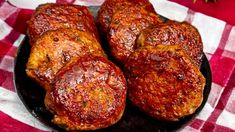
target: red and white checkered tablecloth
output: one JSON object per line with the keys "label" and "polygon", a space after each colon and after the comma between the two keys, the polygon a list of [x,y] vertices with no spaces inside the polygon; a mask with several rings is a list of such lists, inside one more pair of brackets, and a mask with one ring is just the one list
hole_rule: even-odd
{"label": "red and white checkered tablecloth", "polygon": [[[157,12],[162,15],[170,19],[181,21],[187,21],[198,28],[204,44],[204,51],[210,63],[213,81],[211,91],[207,102],[205,106],[198,116],[187,126],[180,130],[185,132],[192,131],[214,131],[218,132],[223,131],[235,131],[235,54],[235,27],[221,20],[210,17],[194,11],[184,6],[165,0],[151,0]],[[42,124],[27,111],[15,92],[15,89],[13,84],[13,80],[14,58],[16,54],[17,48],[25,36],[26,22],[34,10],[22,8],[30,8],[34,9],[38,3],[33,3],[27,0],[8,0],[10,1],[0,0],[0,132],[6,132],[15,131],[22,132],[29,132],[50,131],[49,128]],[[67,2],[76,4],[91,5],[100,5],[104,0],[42,0],[37,2],[42,3],[46,1],[62,3]]]}

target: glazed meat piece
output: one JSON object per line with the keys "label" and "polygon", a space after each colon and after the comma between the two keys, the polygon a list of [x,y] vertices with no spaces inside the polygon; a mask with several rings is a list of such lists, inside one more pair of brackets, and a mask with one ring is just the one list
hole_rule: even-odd
{"label": "glazed meat piece", "polygon": [[110,30],[108,36],[108,40],[110,47],[111,52],[113,56],[116,60],[122,64],[124,64],[127,58],[136,48],[136,40],[141,31],[146,28],[152,25],[157,24],[161,22],[161,20],[159,16],[153,13],[146,11],[143,7],[139,6],[132,6],[118,11],[113,15],[112,20],[110,26]]}
{"label": "glazed meat piece", "polygon": [[109,30],[109,26],[111,22],[112,18],[113,15],[116,11],[121,10],[127,7],[132,7],[130,6],[136,5],[144,7],[147,10],[151,12],[155,13],[154,9],[151,3],[147,0],[105,0],[103,4],[102,4],[98,13],[97,20],[99,25],[102,32],[103,33],[107,33]]}
{"label": "glazed meat piece", "polygon": [[43,87],[47,90],[49,87],[49,85],[55,76],[55,75],[59,69],[63,67],[66,63],[70,61],[71,58],[76,57],[82,56],[86,54],[94,54],[100,56],[105,56],[105,55],[98,41],[90,34],[89,33],[74,29],[57,29],[59,30],[49,31],[45,33],[39,38],[38,39],[33,46],[32,45],[31,51],[26,68],[26,71],[27,75],[35,80]]}
{"label": "glazed meat piece", "polygon": [[52,122],[63,128],[67,130],[93,130],[107,127],[117,122],[122,116],[125,108],[126,92],[127,88],[125,79],[123,74],[121,70],[116,66],[105,58],[90,55],[86,55],[73,60],[60,70],[56,76],[53,88],[48,91],[45,98],[45,104],[48,110],[50,110],[54,115]]}
{"label": "glazed meat piece", "polygon": [[177,44],[180,45],[193,60],[194,64],[195,63],[199,68],[201,64],[201,60],[203,52],[203,46],[200,34],[196,28],[190,24],[186,22],[181,22],[181,23],[173,21],[169,21],[169,22],[156,25],[153,26],[148,28],[143,31],[142,32],[138,39],[137,44],[138,47],[150,45],[151,46],[155,46],[160,44],[169,45],[173,45]]}
{"label": "glazed meat piece", "polygon": [[44,33],[49,30],[55,30],[61,28],[74,28],[91,33],[94,36],[98,39],[98,32],[95,26],[94,19],[93,17],[87,8],[88,7],[76,5],[60,4],[54,4],[50,3],[48,4],[44,4],[39,6],[36,10],[36,11],[28,22],[28,35],[30,39],[30,44],[33,45],[37,38]]}
{"label": "glazed meat piece", "polygon": [[128,96],[132,103],[145,112],[156,119],[170,121],[178,121],[182,117],[192,114],[201,105],[203,98],[203,92],[205,84],[205,79],[199,70],[192,62],[189,56],[177,45],[170,46],[160,45],[155,46],[157,47],[149,46],[141,47],[131,54],[128,59],[125,66],[125,74],[127,78],[128,90],[129,94]]}

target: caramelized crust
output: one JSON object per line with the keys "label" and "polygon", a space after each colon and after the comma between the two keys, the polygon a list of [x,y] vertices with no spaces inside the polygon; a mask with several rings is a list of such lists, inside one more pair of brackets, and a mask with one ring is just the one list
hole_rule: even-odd
{"label": "caramelized crust", "polygon": [[93,16],[91,14],[87,8],[88,7],[76,5],[61,4],[57,4],[49,3],[48,4],[44,4],[39,6],[36,10],[36,11],[28,22],[28,33],[30,40],[30,44],[33,45],[38,37],[44,33],[49,30],[55,30],[61,28],[74,28],[91,33],[91,34],[99,40],[98,33],[97,29],[96,29]]}
{"label": "caramelized crust", "polygon": [[128,60],[125,66],[125,74],[127,78],[129,97],[132,103],[151,116],[157,119],[171,121],[176,121],[180,118],[194,113],[197,108],[201,105],[203,98],[203,92],[205,84],[205,79],[197,67],[191,61],[188,55],[177,45],[171,46],[157,45],[156,47],[148,46],[139,48],[135,52],[130,55]]}
{"label": "caramelized crust", "polygon": [[152,25],[157,24],[162,21],[158,15],[157,15],[147,11],[142,7],[140,6],[132,6],[126,8],[122,10],[117,11],[113,16],[112,19],[110,26],[110,30],[108,36],[108,40],[110,47],[111,52],[113,56],[117,61],[122,63],[123,64],[124,64],[127,58],[136,48],[136,40],[141,31],[146,28]]}
{"label": "caramelized crust", "polygon": [[45,104],[48,110],[55,114],[54,115],[53,122],[63,128],[67,130],[93,130],[107,127],[117,122],[121,117],[124,111],[125,106],[126,94],[127,87],[126,86],[126,82],[123,74],[121,70],[116,66],[105,58],[96,56],[87,55],[80,57],[73,60],[60,70],[56,76],[53,88],[48,91],[45,98]]}
{"label": "caramelized crust", "polygon": [[49,31],[45,33],[37,40],[33,46],[32,45],[31,51],[26,68],[26,71],[27,75],[35,80],[43,87],[47,90],[49,87],[49,85],[55,76],[59,69],[63,67],[65,64],[69,62],[71,58],[82,56],[86,54],[94,54],[100,56],[105,56],[105,55],[98,41],[91,35],[89,33],[74,29],[57,29],[59,30]]}
{"label": "caramelized crust", "polygon": [[147,0],[105,0],[103,4],[102,4],[98,13],[97,20],[101,30],[102,30],[103,33],[108,33],[109,29],[109,26],[111,22],[113,14],[117,11],[120,10],[122,10],[127,7],[132,7],[130,6],[136,5],[144,7],[147,11],[154,13],[155,13],[154,9],[151,3]]}
{"label": "caramelized crust", "polygon": [[200,34],[196,28],[190,24],[186,22],[181,23],[173,21],[169,21],[169,22],[156,25],[155,25],[144,30],[140,35],[138,39],[137,44],[138,47],[150,45],[151,46],[155,46],[160,44],[169,45],[173,45],[177,44],[181,46],[192,59],[195,64],[196,64],[199,68],[201,64],[201,60],[203,52],[203,46]]}
{"label": "caramelized crust", "polygon": [[54,116],[51,122],[68,131],[87,130],[94,130],[109,127],[121,119],[125,108],[126,102],[127,86],[128,84],[128,97],[132,103],[144,112],[157,119],[169,121],[176,121],[185,116],[192,114],[201,105],[203,98],[203,92],[205,84],[205,79],[199,70],[203,49],[202,41],[199,33],[196,28],[186,22],[180,23],[172,21],[163,24],[159,16],[155,13],[154,8],[148,0],[106,0],[101,7],[97,17],[100,28],[107,37],[112,55],[124,68],[127,84],[124,76],[121,70],[106,58],[106,56],[99,43],[99,36],[96,29],[93,17],[88,10],[87,7],[75,5],[59,4],[48,4],[40,5],[32,17],[28,22],[28,33],[32,47],[29,59],[26,68],[26,72],[29,77],[37,81],[46,91],[46,95],[44,101],[46,107]]}

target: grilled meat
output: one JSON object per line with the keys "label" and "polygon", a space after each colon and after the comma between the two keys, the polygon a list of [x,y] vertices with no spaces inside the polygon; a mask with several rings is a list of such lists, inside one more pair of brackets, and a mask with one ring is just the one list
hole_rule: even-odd
{"label": "grilled meat", "polygon": [[47,90],[50,86],[50,84],[58,71],[61,68],[67,63],[71,60],[71,58],[82,56],[86,54],[94,54],[100,56],[105,56],[105,55],[98,41],[91,34],[75,29],[59,29],[57,30],[49,31],[40,36],[32,47],[31,50],[27,65],[26,70],[27,75],[35,80],[42,86]]}
{"label": "grilled meat", "polygon": [[150,45],[151,46],[155,46],[160,44],[169,45],[173,45],[177,44],[181,46],[192,59],[195,64],[196,64],[199,68],[201,64],[201,60],[203,52],[203,46],[200,34],[196,28],[190,24],[186,22],[181,22],[169,21],[169,22],[156,25],[153,26],[146,29],[142,31],[138,39],[137,43],[137,47],[146,46]]}
{"label": "grilled meat", "polygon": [[71,61],[65,66],[60,70],[56,76],[53,86],[47,93],[45,99],[45,104],[48,109],[54,114],[53,122],[59,126],[67,130],[93,130],[107,127],[117,122],[121,117],[124,111],[125,106],[126,94],[127,87],[126,86],[126,82],[123,74],[121,70],[116,66],[105,58],[89,55],[84,55],[86,56],[79,57]]}
{"label": "grilled meat", "polygon": [[30,39],[30,44],[33,45],[39,36],[46,32],[46,31],[59,29],[60,28],[74,28],[91,33],[91,34],[99,40],[98,33],[98,32],[95,25],[93,16],[92,16],[87,7],[83,6],[75,5],[62,4],[48,3],[49,4],[44,4],[39,6],[36,10],[36,11],[28,22],[28,35]]}
{"label": "grilled meat", "polygon": [[108,33],[109,29],[109,25],[111,24],[112,17],[118,10],[122,10],[127,7],[130,7],[134,5],[140,6],[144,7],[147,11],[154,13],[155,13],[155,11],[151,3],[147,0],[106,0],[101,6],[99,11],[98,13],[97,20],[99,25],[102,32],[103,34]]}
{"label": "grilled meat", "polygon": [[177,45],[170,46],[160,45],[154,46],[148,46],[142,47],[138,49],[133,53],[129,57],[125,65],[125,73],[127,80],[129,96],[128,96],[132,103],[146,113],[155,118],[161,120],[174,121],[178,121],[182,117],[192,114],[201,105],[203,98],[203,92],[205,84],[205,79],[199,70],[197,66],[193,64],[189,56]]}
{"label": "grilled meat", "polygon": [[108,40],[110,47],[111,52],[113,56],[117,61],[122,63],[123,64],[124,64],[129,55],[136,49],[136,40],[141,31],[146,28],[152,25],[157,24],[161,22],[161,20],[159,16],[153,13],[146,11],[143,7],[139,6],[131,6],[133,7],[128,7],[122,10],[117,11],[113,16],[112,19],[108,36]]}

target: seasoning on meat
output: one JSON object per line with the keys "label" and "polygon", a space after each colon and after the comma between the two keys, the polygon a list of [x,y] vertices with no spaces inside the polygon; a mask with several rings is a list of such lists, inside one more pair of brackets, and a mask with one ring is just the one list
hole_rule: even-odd
{"label": "seasoning on meat", "polygon": [[53,122],[59,126],[69,131],[76,130],[93,130],[107,127],[117,122],[121,117],[124,111],[125,106],[126,94],[127,87],[126,86],[126,82],[123,74],[121,70],[116,66],[105,58],[96,56],[88,55],[84,55],[86,56],[79,57],[73,60],[60,70],[56,76],[53,86],[53,88],[48,91],[45,98],[45,104],[48,109],[54,114]]}
{"label": "seasoning on meat", "polygon": [[153,117],[160,120],[174,121],[178,121],[182,117],[192,114],[201,105],[203,98],[203,92],[205,84],[205,79],[199,70],[197,66],[193,64],[189,56],[177,45],[170,46],[162,45],[154,46],[148,46],[142,47],[138,49],[130,55],[126,63],[125,68],[125,74],[127,78],[129,100],[130,98],[131,102],[143,111]]}
{"label": "seasoning on meat", "polygon": [[38,39],[33,46],[32,46],[30,55],[28,61],[26,71],[27,75],[35,80],[43,87],[47,90],[50,86],[50,84],[58,70],[71,60],[71,58],[82,56],[86,54],[94,54],[100,56],[105,56],[105,55],[97,39],[90,34],[86,32],[75,29],[59,29],[57,30],[49,31],[45,33],[39,38]]}
{"label": "seasoning on meat", "polygon": [[30,39],[30,44],[33,45],[39,36],[46,32],[46,31],[59,29],[60,28],[74,28],[79,29],[79,30],[88,32],[98,39],[99,41],[98,32],[95,25],[93,16],[92,16],[87,7],[83,6],[76,5],[62,4],[50,3],[46,3],[48,4],[43,4],[38,7],[37,7],[36,11],[28,22],[28,35]]}
{"label": "seasoning on meat", "polygon": [[108,33],[109,29],[109,26],[111,22],[113,15],[114,14],[119,10],[123,10],[124,8],[133,6],[134,5],[140,6],[144,7],[147,11],[154,13],[155,13],[155,11],[152,5],[149,1],[150,0],[105,0],[103,4],[101,6],[99,11],[98,12],[97,20],[101,30],[104,34]]}
{"label": "seasoning on meat", "polygon": [[163,23],[147,28],[141,32],[137,42],[137,47],[145,46],[149,45],[151,46],[155,46],[160,44],[169,45],[173,45],[177,44],[181,46],[192,59],[195,65],[196,64],[200,68],[203,51],[203,46],[200,34],[196,28],[190,24],[186,22],[184,22],[168,21],[167,23]]}
{"label": "seasoning on meat", "polygon": [[113,56],[117,61],[122,63],[123,64],[124,64],[129,55],[136,49],[136,40],[141,31],[146,28],[152,25],[157,24],[161,22],[161,20],[159,16],[153,13],[146,11],[143,7],[139,6],[130,6],[132,7],[127,7],[122,10],[117,11],[113,16],[112,19],[108,36],[108,40],[110,47],[111,52]]}

